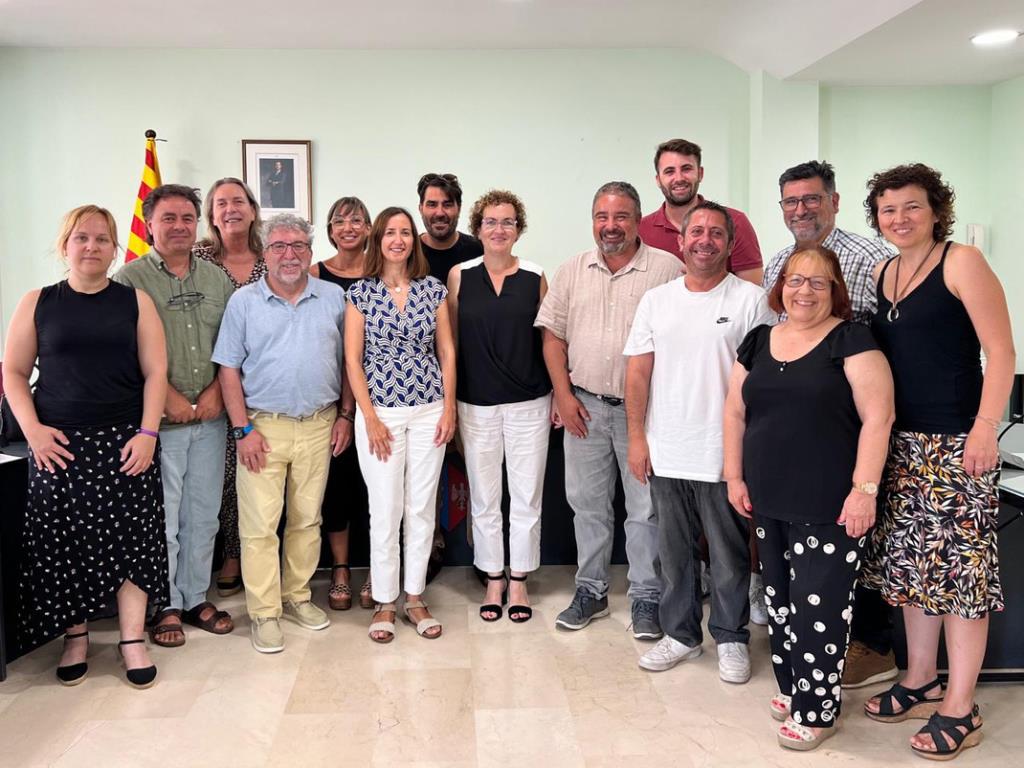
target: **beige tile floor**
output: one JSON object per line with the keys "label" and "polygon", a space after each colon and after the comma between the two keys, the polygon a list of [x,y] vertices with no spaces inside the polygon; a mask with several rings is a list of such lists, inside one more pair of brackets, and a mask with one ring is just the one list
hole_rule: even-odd
{"label": "beige tile floor", "polygon": [[[422,640],[402,624],[392,645],[375,645],[365,636],[370,614],[356,607],[347,613],[333,613],[329,630],[313,633],[285,622],[286,651],[269,657],[252,651],[241,595],[223,602],[239,623],[233,635],[217,637],[189,628],[186,647],[151,651],[160,669],[159,685],[145,692],[127,688],[115,657],[116,628],[110,620],[94,625],[89,680],[75,688],[62,688],[53,676],[59,641],[11,664],[9,679],[0,686],[0,766],[401,766],[494,767],[729,766],[924,766],[906,747],[915,724],[885,726],[872,723],[858,713],[869,691],[853,692],[847,699],[840,733],[814,754],[795,754],[778,749],[766,705],[774,690],[764,629],[756,628],[751,643],[755,676],[745,687],[720,683],[712,641],[705,639],[706,655],[661,674],[644,673],[635,663],[647,645],[630,638],[624,568],[615,568],[611,616],[578,633],[556,632],[552,620],[572,596],[572,567],[545,567],[531,578],[535,618],[524,625],[480,622],[476,612],[481,592],[469,568],[448,568],[426,593],[436,616],[445,623],[442,639]],[[1024,766],[1024,686],[990,685],[979,688],[978,697],[986,719],[984,744],[960,757],[957,766]],[[314,599],[326,603],[327,576],[316,579]]]}

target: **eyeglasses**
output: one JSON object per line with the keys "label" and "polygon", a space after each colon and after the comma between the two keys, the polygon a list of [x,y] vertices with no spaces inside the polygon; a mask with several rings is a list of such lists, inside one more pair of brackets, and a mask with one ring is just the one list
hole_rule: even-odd
{"label": "eyeglasses", "polygon": [[794,273],[785,276],[784,281],[785,285],[791,288],[800,288],[805,282],[809,283],[811,288],[816,291],[824,291],[829,289],[833,281],[829,278],[817,276],[809,277]]}
{"label": "eyeglasses", "polygon": [[356,229],[360,228],[366,225],[366,220],[360,216],[353,216],[348,218],[342,217],[337,217],[330,220],[330,225],[342,227],[347,224]]}
{"label": "eyeglasses", "polygon": [[500,220],[492,217],[487,218],[483,218],[481,222],[481,227],[485,229],[493,229],[497,228],[506,229],[516,229],[518,222],[516,218],[508,218]]}
{"label": "eyeglasses", "polygon": [[309,243],[301,241],[288,242],[276,241],[268,244],[267,249],[276,255],[283,255],[290,247],[295,256],[300,256],[304,255],[310,251]]}
{"label": "eyeglasses", "polygon": [[168,309],[180,311],[191,311],[200,305],[206,297],[203,293],[196,291],[190,291],[172,295],[168,300],[166,304]]}
{"label": "eyeglasses", "polygon": [[809,210],[815,210],[820,207],[825,196],[821,194],[811,194],[798,197],[786,197],[779,201],[782,210],[789,212],[796,210],[801,203]]}

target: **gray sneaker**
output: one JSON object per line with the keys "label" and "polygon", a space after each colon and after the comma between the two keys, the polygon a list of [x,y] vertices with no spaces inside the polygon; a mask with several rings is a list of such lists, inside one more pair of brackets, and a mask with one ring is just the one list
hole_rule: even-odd
{"label": "gray sneaker", "polygon": [[290,620],[309,630],[320,630],[329,626],[330,621],[325,612],[311,602],[307,601],[294,602],[286,601],[283,605],[283,618]]}
{"label": "gray sneaker", "polygon": [[660,639],[663,635],[659,620],[659,606],[656,602],[635,600],[632,605],[632,630],[634,639],[654,641]]}
{"label": "gray sneaker", "polygon": [[557,628],[567,630],[578,630],[584,628],[594,619],[609,616],[607,597],[598,599],[581,589],[577,590],[570,606],[559,614],[555,622]]}

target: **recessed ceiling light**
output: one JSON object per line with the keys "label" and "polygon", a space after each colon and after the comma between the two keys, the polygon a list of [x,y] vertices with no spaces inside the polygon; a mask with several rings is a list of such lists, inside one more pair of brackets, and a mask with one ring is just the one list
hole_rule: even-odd
{"label": "recessed ceiling light", "polygon": [[972,43],[977,46],[984,47],[998,46],[1008,44],[1016,40],[1022,34],[1016,30],[1003,29],[989,31],[975,35],[971,39]]}

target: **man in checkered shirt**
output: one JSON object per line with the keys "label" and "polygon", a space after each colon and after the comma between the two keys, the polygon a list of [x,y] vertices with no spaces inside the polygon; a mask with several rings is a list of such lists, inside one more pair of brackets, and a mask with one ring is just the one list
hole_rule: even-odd
{"label": "man in checkered shirt", "polygon": [[836,253],[851,300],[854,321],[868,324],[875,311],[877,302],[872,272],[878,262],[894,255],[881,241],[869,239],[834,226],[840,198],[835,186],[834,168],[827,162],[810,161],[787,169],[779,178],[782,211],[785,225],[794,234],[795,244],[783,249],[773,257],[765,270],[762,287],[770,291],[789,256],[798,245],[822,244]]}

